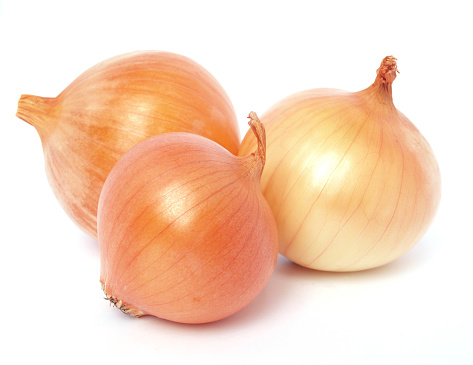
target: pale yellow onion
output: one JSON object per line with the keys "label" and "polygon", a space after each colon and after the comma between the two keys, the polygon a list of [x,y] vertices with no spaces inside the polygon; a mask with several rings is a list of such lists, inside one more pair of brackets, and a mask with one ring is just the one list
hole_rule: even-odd
{"label": "pale yellow onion", "polygon": [[121,156],[137,143],[149,137],[165,132],[190,132],[204,136],[220,144],[236,155],[239,144],[239,129],[235,113],[230,100],[222,87],[210,73],[194,61],[182,55],[158,51],[138,51],[113,57],[94,66],[83,73],[55,98],[47,98],[23,94],[19,100],[17,116],[35,127],[41,139],[48,180],[55,195],[62,207],[75,223],[92,237],[96,237],[96,218],[98,201],[103,184],[112,167]]}
{"label": "pale yellow onion", "polygon": [[[439,168],[431,147],[415,126],[393,104],[391,87],[397,72],[396,58],[386,57],[378,70],[375,82],[367,89],[354,93],[331,89],[314,89],[301,92],[280,101],[261,117],[267,132],[267,161],[261,182],[262,190],[272,209],[278,225],[281,253],[291,260],[308,268],[331,271],[356,271],[380,266],[395,260],[414,246],[425,233],[433,219],[440,201],[441,185]],[[249,132],[243,140],[239,154],[244,155],[253,149],[256,142]]]}

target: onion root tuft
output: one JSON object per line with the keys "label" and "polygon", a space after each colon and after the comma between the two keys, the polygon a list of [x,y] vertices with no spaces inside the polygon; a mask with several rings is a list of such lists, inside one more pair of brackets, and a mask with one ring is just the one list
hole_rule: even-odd
{"label": "onion root tuft", "polygon": [[106,288],[104,284],[102,284],[102,289],[105,295],[104,299],[108,301],[122,312],[133,317],[137,317],[138,318],[144,315],[143,311],[137,310],[127,305],[120,300],[114,296],[107,293]]}

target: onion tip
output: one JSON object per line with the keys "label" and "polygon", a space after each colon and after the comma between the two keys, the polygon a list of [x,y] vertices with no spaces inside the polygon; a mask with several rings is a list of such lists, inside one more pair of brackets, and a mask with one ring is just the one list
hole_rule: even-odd
{"label": "onion tip", "polygon": [[266,157],[266,135],[264,126],[259,119],[257,115],[254,111],[250,111],[248,118],[251,120],[248,123],[254,134],[257,140],[257,151],[252,154],[257,160],[261,161],[261,171],[265,165]]}
{"label": "onion tip", "polygon": [[392,83],[396,77],[399,72],[399,70],[397,70],[397,62],[396,64],[397,59],[395,57],[391,56],[386,56],[382,61],[380,66],[377,70],[377,78],[383,83]]}
{"label": "onion tip", "polygon": [[36,129],[40,135],[52,128],[54,123],[51,122],[55,119],[52,117],[53,113],[53,107],[56,101],[55,98],[49,98],[26,94],[22,94],[18,102],[16,117],[26,122],[36,128]]}

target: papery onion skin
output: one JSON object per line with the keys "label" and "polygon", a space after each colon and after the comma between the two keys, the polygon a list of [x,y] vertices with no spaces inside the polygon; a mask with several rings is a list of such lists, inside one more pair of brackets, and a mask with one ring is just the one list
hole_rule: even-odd
{"label": "papery onion skin", "polygon": [[261,291],[268,281],[274,269],[278,254],[277,228],[271,211],[261,192],[259,183],[264,161],[264,148],[244,158],[234,156],[217,144],[203,137],[186,133],[169,133],[150,138],[136,145],[119,160],[105,182],[98,209],[98,235],[101,259],[101,282],[107,299],[125,313],[136,316],[149,315],[181,323],[208,323],[228,317],[249,304]]}
{"label": "papery onion skin", "polygon": [[[334,89],[312,89],[295,94],[278,102],[261,117],[267,132],[267,162],[261,181],[262,191],[273,211],[278,227],[281,253],[297,264],[314,269],[329,271],[356,271],[377,267],[393,261],[411,249],[423,236],[433,220],[439,205],[441,193],[441,182],[438,164],[430,145],[408,118],[394,107],[392,96],[392,86],[397,70],[396,59],[390,55],[383,60],[374,84],[362,91],[353,93]],[[239,154],[244,155],[255,147],[254,139],[249,132],[243,139]]]}
{"label": "papery onion skin", "polygon": [[225,91],[215,78],[201,66],[187,57],[167,52],[155,51],[139,51],[117,56],[95,65],[77,78],[57,98],[46,98],[30,95],[22,95],[19,101],[17,116],[35,127],[41,138],[48,180],[55,195],[63,208],[76,224],[92,237],[96,237],[96,217],[98,201],[103,184],[109,172],[118,159],[135,144],[149,137],[166,132],[186,132],[195,133],[212,139],[236,155],[239,144],[239,128],[233,107]]}

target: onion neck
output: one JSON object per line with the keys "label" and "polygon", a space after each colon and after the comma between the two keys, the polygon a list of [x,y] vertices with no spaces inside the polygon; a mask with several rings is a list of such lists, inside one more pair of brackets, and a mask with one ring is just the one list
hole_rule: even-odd
{"label": "onion neck", "polygon": [[265,129],[263,125],[255,112],[250,112],[249,117],[250,121],[248,123],[250,127],[254,134],[257,141],[257,147],[256,151],[249,155],[243,158],[243,164],[247,170],[249,176],[257,180],[258,184],[262,174],[266,159],[266,136]]}
{"label": "onion neck", "polygon": [[358,94],[366,98],[368,102],[380,104],[390,109],[395,109],[392,96],[392,84],[398,74],[396,59],[392,56],[386,56],[377,71],[377,75],[373,84],[366,89],[359,92]]}
{"label": "onion neck", "polygon": [[42,139],[49,134],[49,131],[55,126],[54,120],[55,120],[53,111],[56,104],[56,98],[46,98],[38,96],[23,94],[19,100],[16,116],[34,127],[35,127],[38,133]]}

